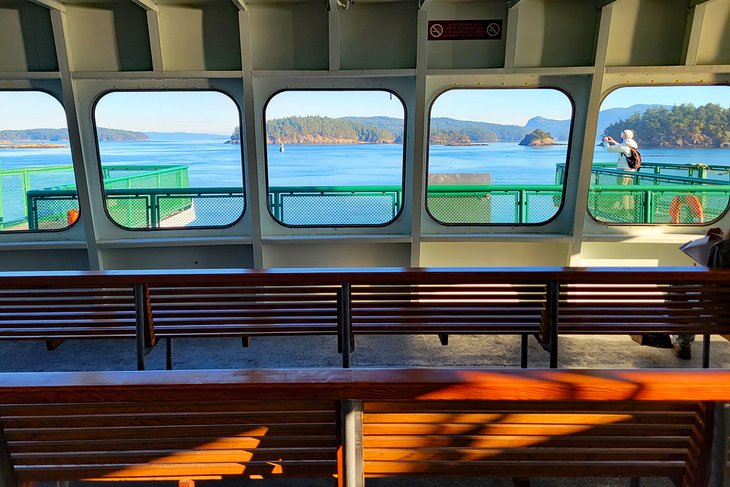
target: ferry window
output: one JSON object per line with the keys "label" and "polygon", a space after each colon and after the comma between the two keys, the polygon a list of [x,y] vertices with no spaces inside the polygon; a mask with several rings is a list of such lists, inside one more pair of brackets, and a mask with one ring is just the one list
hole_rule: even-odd
{"label": "ferry window", "polygon": [[404,104],[395,94],[385,91],[285,91],[272,96],[266,107],[266,144],[268,199],[269,211],[278,222],[291,226],[332,226],[383,225],[395,219],[402,207],[404,155]]}
{"label": "ferry window", "polygon": [[36,231],[65,229],[77,221],[80,213],[73,170],[65,112],[59,101],[47,93],[36,91],[0,91],[0,231]]}
{"label": "ferry window", "polygon": [[[603,101],[599,114],[589,193],[588,209],[593,218],[607,224],[662,224],[699,225],[714,222],[726,211],[730,197],[730,86],[653,86],[649,87],[624,87],[611,92]],[[642,162],[638,168],[629,167],[632,161],[631,146],[637,146]]]}
{"label": "ferry window", "polygon": [[96,103],[95,122],[107,213],[116,224],[129,229],[161,229],[229,226],[242,217],[244,210],[242,159],[239,134],[240,116],[235,102],[223,93],[212,91],[136,91],[107,93]]}
{"label": "ferry window", "polygon": [[555,89],[452,89],[438,96],[431,108],[428,153],[428,178],[426,204],[429,214],[440,223],[461,225],[537,224],[546,222],[556,215],[563,201],[563,175],[559,168],[565,167],[573,113],[572,103],[564,93]]}

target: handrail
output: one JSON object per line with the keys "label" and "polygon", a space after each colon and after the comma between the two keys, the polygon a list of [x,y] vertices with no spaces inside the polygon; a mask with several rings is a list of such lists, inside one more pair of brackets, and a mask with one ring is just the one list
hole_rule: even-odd
{"label": "handrail", "polygon": [[[74,402],[86,399],[124,401],[153,401],[172,402],[189,399],[189,386],[195,385],[204,390],[208,400],[252,399],[252,393],[265,394],[266,399],[389,399],[520,401],[681,401],[690,399],[694,401],[730,402],[730,370],[618,369],[572,369],[568,370],[484,368],[446,369],[380,368],[344,369],[300,369],[198,370],[172,371],[126,371],[0,373],[0,390],[3,404],[24,403],[37,401],[60,402]],[[139,386],[145,386],[144,394],[139,393]]]}
{"label": "handrail", "polygon": [[406,268],[398,267],[376,268],[278,268],[261,270],[253,269],[196,269],[77,271],[34,271],[0,272],[0,287],[22,287],[42,286],[49,288],[62,288],[68,286],[98,286],[105,285],[124,286],[138,284],[173,286],[184,286],[200,284],[234,284],[247,285],[276,284],[340,284],[345,281],[354,284],[422,284],[445,283],[472,284],[503,282],[516,283],[530,283],[555,281],[577,283],[610,283],[622,277],[636,284],[651,284],[659,281],[674,284],[685,284],[693,282],[704,284],[725,283],[730,282],[730,270],[689,266],[667,267],[547,267],[442,268]]}

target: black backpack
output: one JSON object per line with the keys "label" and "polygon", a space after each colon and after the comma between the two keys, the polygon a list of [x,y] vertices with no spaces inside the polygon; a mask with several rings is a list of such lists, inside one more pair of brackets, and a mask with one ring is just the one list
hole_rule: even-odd
{"label": "black backpack", "polygon": [[629,168],[635,170],[639,169],[642,161],[642,157],[639,151],[635,147],[630,147],[630,156],[626,156],[627,163]]}

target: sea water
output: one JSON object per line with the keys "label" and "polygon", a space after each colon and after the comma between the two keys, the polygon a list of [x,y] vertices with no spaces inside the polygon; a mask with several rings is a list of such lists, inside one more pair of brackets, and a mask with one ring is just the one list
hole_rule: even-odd
{"label": "sea water", "polygon": [[[378,185],[401,186],[405,172],[404,146],[399,144],[290,145],[281,150],[279,145],[267,145],[266,150],[266,179],[270,188],[293,186],[349,186]],[[214,187],[241,188],[243,179],[242,146],[226,143],[224,138],[201,139],[191,140],[152,140],[136,142],[100,142],[98,146],[103,166],[134,165],[184,165],[188,167],[190,187],[210,188]],[[489,173],[492,185],[554,184],[556,164],[566,163],[568,145],[540,147],[519,146],[515,141],[482,145],[460,146],[430,145],[428,152],[428,173]],[[700,163],[730,167],[730,150],[713,148],[693,149],[642,148],[644,162],[678,163]],[[0,149],[0,170],[72,164],[69,148],[48,149]],[[2,179],[2,194],[3,211],[7,220],[15,210],[23,213],[18,177]],[[74,183],[72,172],[33,175],[30,181],[31,190]],[[616,154],[607,152],[600,146],[595,148],[595,161],[616,162]],[[727,173],[710,177],[728,180]]]}
{"label": "sea water", "polygon": [[[399,144],[291,145],[285,145],[283,153],[277,145],[268,145],[266,152],[267,177],[270,186],[380,185],[401,185],[404,173],[404,146]],[[103,142],[98,144],[103,165],[188,165],[191,186],[202,187],[240,186],[242,182],[242,151],[240,145],[226,144],[220,138],[179,141],[152,140],[139,142]],[[428,173],[490,173],[493,184],[509,185],[530,184],[554,184],[556,164],[566,162],[568,146],[529,147],[504,142],[485,145],[459,146],[430,145],[428,156]],[[644,162],[681,163],[697,163],[730,166],[730,150],[713,148],[691,149],[673,148],[669,149],[641,148]],[[48,149],[0,149],[0,170],[71,164],[71,156],[68,148]],[[617,155],[597,147],[595,154],[595,161],[614,162]],[[53,186],[66,183],[53,182]]]}

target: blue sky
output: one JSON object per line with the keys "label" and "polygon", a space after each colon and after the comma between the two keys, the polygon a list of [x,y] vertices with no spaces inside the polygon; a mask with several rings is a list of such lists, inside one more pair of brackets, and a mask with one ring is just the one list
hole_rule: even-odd
{"label": "blue sky", "polygon": [[[239,122],[239,114],[233,101],[224,94],[216,92],[114,92],[103,97],[96,106],[96,118],[98,126],[138,131],[185,132],[223,134],[228,135]],[[564,93],[549,89],[454,89],[441,94],[433,104],[431,115],[435,117],[448,117],[457,119],[523,125],[531,118],[538,115],[554,119],[568,119],[571,113],[571,105]],[[402,102],[396,96],[384,91],[287,91],[275,95],[266,106],[266,118],[278,118],[296,115],[318,115],[331,117],[354,116],[384,116],[402,118],[404,113]],[[0,129],[49,128],[66,127],[66,118],[60,103],[49,94],[38,92],[0,91]],[[730,86],[680,87],[665,87],[638,87],[622,88],[607,95],[601,108],[627,107],[636,104],[662,104],[671,105],[691,102],[698,106],[711,102],[730,107]]]}

